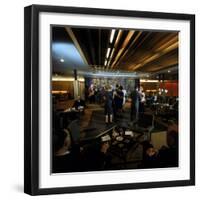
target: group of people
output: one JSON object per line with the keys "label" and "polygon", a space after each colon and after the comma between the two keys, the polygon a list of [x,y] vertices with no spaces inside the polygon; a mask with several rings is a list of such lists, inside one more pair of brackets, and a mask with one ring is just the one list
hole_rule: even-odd
{"label": "group of people", "polygon": [[142,168],[153,168],[172,167],[177,167],[178,165],[178,131],[176,130],[171,130],[167,132],[167,146],[163,146],[159,149],[157,149],[148,141],[143,142],[143,153]]}
{"label": "group of people", "polygon": [[116,85],[115,89],[113,90],[111,86],[109,85],[108,84],[105,88],[105,92],[103,98],[104,98],[105,122],[106,124],[111,123],[113,123],[113,117],[120,116],[122,116],[121,115],[123,111],[123,105],[125,104],[126,92],[123,88],[122,86]]}
{"label": "group of people", "polygon": [[[111,85],[107,85],[103,88],[103,92],[101,92],[101,96],[103,100],[104,104],[105,123],[107,124],[112,123],[114,118],[122,116],[123,108],[126,101],[127,92],[124,88],[123,90],[123,86],[117,84],[114,89]],[[139,117],[139,113],[144,113],[144,105],[146,101],[145,94],[142,86],[136,86],[134,90],[132,91],[130,96],[131,100],[131,121],[137,121]],[[94,102],[95,96],[95,89],[92,85],[89,89],[89,99],[90,103]]]}
{"label": "group of people", "polygon": [[91,84],[86,92],[87,93],[86,96],[88,99],[90,103],[102,103],[103,99],[102,98],[105,91],[105,88],[103,87],[97,86],[93,84]]}
{"label": "group of people", "polygon": [[[93,145],[88,145],[87,147],[81,148],[79,143],[72,137],[72,132],[69,126],[68,127],[58,131],[53,135],[53,150],[54,154],[53,161],[53,172],[57,173],[62,172],[75,172],[89,170],[102,170],[107,169],[111,161],[111,158],[109,154],[109,150],[110,144],[108,140],[103,140]],[[149,141],[142,143],[143,147],[143,156],[142,163],[140,167],[143,168],[169,167],[178,166],[178,130],[168,130],[167,137],[167,147],[163,147],[157,150]],[[116,85],[114,89],[111,85],[106,85],[103,92],[102,96],[104,104],[105,123],[108,124],[112,123],[116,116],[121,116],[123,111],[124,105],[126,101],[126,92],[121,85]],[[142,86],[136,86],[130,94],[131,103],[130,112],[131,116],[131,121],[136,122],[139,120],[139,114],[144,112],[144,107],[146,100],[145,93]],[[86,105],[84,100],[79,96],[74,102],[73,106],[76,110],[80,110],[84,109]]]}
{"label": "group of people", "polygon": [[144,107],[146,100],[144,91],[142,86],[138,87],[137,85],[134,90],[131,94],[131,121],[137,121],[139,118],[139,113],[144,113],[144,109],[145,109]]}
{"label": "group of people", "polygon": [[84,146],[85,147],[80,146],[80,143],[75,142],[72,138],[72,134],[69,129],[62,129],[64,130],[60,130],[53,133],[53,158],[52,162],[53,168],[53,173],[76,172],[88,171],[95,170],[102,170],[106,169],[106,168],[109,163],[111,158],[110,157],[107,153],[107,152],[109,148],[109,141],[104,135],[104,139],[100,141],[94,141],[89,144]]}
{"label": "group of people", "polygon": [[[111,86],[107,85],[106,88],[104,96],[104,100],[105,104],[104,103],[105,113],[105,122],[108,123],[112,123],[113,119],[113,114],[115,118],[117,116],[121,117],[121,115],[123,111],[123,107],[126,101],[126,91],[122,89],[124,88],[121,86],[116,85],[116,87],[114,91]],[[133,91],[132,91],[130,96],[131,102],[131,121],[137,121],[139,117],[139,113],[144,113],[145,107],[146,98],[145,97],[145,93],[142,86],[138,87],[137,85]]]}

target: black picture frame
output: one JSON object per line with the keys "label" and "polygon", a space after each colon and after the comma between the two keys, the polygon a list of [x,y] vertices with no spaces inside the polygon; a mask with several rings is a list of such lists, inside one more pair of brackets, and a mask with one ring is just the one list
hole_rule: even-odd
{"label": "black picture frame", "polygon": [[[53,194],[66,193],[89,192],[99,191],[122,190],[133,189],[152,188],[165,187],[195,185],[195,15],[187,14],[164,13],[156,12],[131,11],[121,10],[99,9],[93,8],[71,7],[52,6],[42,5],[32,5],[24,8],[24,14],[24,192],[31,195],[38,195]],[[72,187],[50,188],[39,188],[39,12],[60,13],[69,13],[84,14],[108,16],[116,17],[115,16],[137,17],[159,19],[182,20],[187,20],[190,24],[190,179],[188,180],[167,181],[157,182],[134,183],[120,184],[98,185],[88,186]]]}

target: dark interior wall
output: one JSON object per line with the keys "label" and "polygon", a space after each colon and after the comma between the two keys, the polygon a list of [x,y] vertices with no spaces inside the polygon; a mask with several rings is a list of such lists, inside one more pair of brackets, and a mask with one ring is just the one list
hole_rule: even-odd
{"label": "dark interior wall", "polygon": [[[65,91],[71,95],[69,96],[73,98],[74,96],[74,82],[72,81],[52,81],[52,91]],[[82,99],[83,98],[84,100],[85,96],[85,82],[83,81],[78,81],[78,92]]]}
{"label": "dark interior wall", "polygon": [[73,97],[74,94],[73,81],[52,81],[52,90],[55,91],[65,91],[69,92],[72,97]]}

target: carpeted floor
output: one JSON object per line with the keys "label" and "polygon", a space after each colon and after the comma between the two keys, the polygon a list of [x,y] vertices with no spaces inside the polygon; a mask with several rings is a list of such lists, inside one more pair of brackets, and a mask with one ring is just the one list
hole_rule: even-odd
{"label": "carpeted floor", "polygon": [[[115,126],[130,127],[130,112],[128,108],[124,109],[124,111],[121,115],[116,118],[115,122],[111,125],[106,125],[104,121],[105,119],[103,107],[99,106],[101,105],[91,104],[86,107],[85,113],[81,120],[82,127],[83,131],[81,136],[82,140],[91,140],[100,137],[105,134],[110,134]],[[112,140],[109,151],[108,152],[111,156],[110,170],[117,169],[138,169],[141,164],[143,153],[142,144],[140,143],[143,139],[142,137],[136,141],[133,140],[121,143],[114,144]],[[158,123],[155,123],[155,126],[152,132],[153,138],[152,136],[153,142],[156,148],[166,145],[166,128]]]}

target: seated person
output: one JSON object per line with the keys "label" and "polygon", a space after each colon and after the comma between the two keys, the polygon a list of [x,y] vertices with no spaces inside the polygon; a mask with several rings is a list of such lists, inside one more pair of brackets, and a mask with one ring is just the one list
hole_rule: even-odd
{"label": "seated person", "polygon": [[173,130],[169,130],[167,134],[167,147],[165,146],[161,147],[161,149],[159,151],[159,159],[160,167],[178,167],[178,133],[177,131],[172,129]]}
{"label": "seated person", "polygon": [[84,153],[84,155],[85,171],[89,171],[104,170],[109,168],[111,160],[111,158],[108,152],[110,145],[110,141],[111,139],[109,135],[108,135],[101,137],[101,141],[97,141],[92,144],[92,143],[85,148]]}
{"label": "seated person", "polygon": [[155,149],[151,144],[147,142],[145,145],[143,143],[143,149],[144,153],[143,158],[143,167],[148,168],[153,168],[158,167],[156,168],[173,167],[178,167],[178,133],[177,131],[172,129],[172,130],[169,129],[167,133],[167,146],[163,146],[158,150]]}
{"label": "seated person", "polygon": [[151,145],[148,141],[144,141],[146,142],[143,142],[143,161],[142,165],[144,165],[141,167],[148,168],[154,168],[159,167],[159,160],[158,153],[157,149],[154,148],[152,144]]}
{"label": "seated person", "polygon": [[53,133],[53,167],[52,169],[53,173],[58,173],[71,172],[82,171],[81,164],[80,166],[81,161],[80,152],[73,148],[70,132],[66,129],[62,130],[60,130]]}
{"label": "seated person", "polygon": [[73,107],[77,110],[84,110],[85,105],[85,101],[80,98],[82,97],[78,96],[73,105]]}

